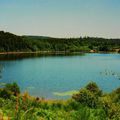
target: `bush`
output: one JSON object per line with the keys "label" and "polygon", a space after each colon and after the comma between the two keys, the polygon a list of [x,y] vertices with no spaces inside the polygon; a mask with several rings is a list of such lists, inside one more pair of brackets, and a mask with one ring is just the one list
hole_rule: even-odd
{"label": "bush", "polygon": [[101,96],[102,94],[102,92],[99,88],[96,83],[92,82],[90,82],[85,88],[91,92],[95,95],[97,96]]}
{"label": "bush", "polygon": [[9,91],[5,89],[1,89],[3,90],[0,90],[0,97],[6,99],[10,99],[12,93]]}
{"label": "bush", "polygon": [[78,110],[81,106],[79,103],[72,99],[68,101],[67,102],[67,103],[65,107],[64,108],[64,109],[69,111],[70,110]]}
{"label": "bush", "polygon": [[16,95],[20,93],[20,89],[18,85],[15,83],[12,84],[6,84],[4,89],[8,90],[6,91],[10,91],[14,94],[12,95],[18,96]]}
{"label": "bush", "polygon": [[101,91],[95,83],[89,83],[85,88],[81,89],[80,89],[79,93],[73,95],[72,98],[74,99],[64,100],[52,100],[54,101],[48,100],[43,100],[38,98],[32,97],[27,93],[23,95],[14,96],[13,93],[16,93],[20,90],[16,88],[12,89],[14,88],[12,87],[17,85],[6,85],[5,88],[0,89],[0,110],[5,114],[3,115],[8,116],[12,119],[17,120],[35,120],[39,119],[48,120],[119,120],[120,118],[120,88],[117,89],[111,93],[107,94],[99,95],[98,93]]}
{"label": "bush", "polygon": [[77,111],[75,112],[73,116],[74,120],[89,120],[90,116],[90,109],[86,107],[82,107]]}
{"label": "bush", "polygon": [[116,103],[120,103],[120,88],[117,89],[110,94],[113,102]]}
{"label": "bush", "polygon": [[86,89],[81,89],[79,93],[78,94],[74,94],[72,97],[73,99],[82,104],[92,108],[96,108],[98,104],[98,100],[97,97],[88,90]]}

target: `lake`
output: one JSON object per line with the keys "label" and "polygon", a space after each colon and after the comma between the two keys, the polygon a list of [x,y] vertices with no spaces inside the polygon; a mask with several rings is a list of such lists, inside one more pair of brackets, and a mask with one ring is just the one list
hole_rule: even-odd
{"label": "lake", "polygon": [[[70,97],[68,93],[70,93],[74,91],[77,91],[88,83],[92,81],[96,82],[99,86],[104,92],[109,92],[119,87],[120,87],[120,54],[107,54],[91,53],[87,53],[85,54],[67,55],[37,56],[37,55],[33,57],[32,56],[28,57],[22,56],[24,57],[14,56],[8,56],[0,57],[0,64],[2,64],[4,68],[2,72],[2,78],[0,82],[7,83],[17,82],[22,92],[28,91],[30,95],[36,96],[43,97],[47,99],[65,99]],[[7,59],[4,58],[6,57]],[[65,92],[66,94],[64,95]]]}

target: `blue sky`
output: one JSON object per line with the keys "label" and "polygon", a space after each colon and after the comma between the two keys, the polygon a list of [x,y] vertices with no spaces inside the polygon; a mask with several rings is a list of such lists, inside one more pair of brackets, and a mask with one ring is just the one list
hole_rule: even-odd
{"label": "blue sky", "polygon": [[39,35],[43,36],[62,37],[71,37],[88,36],[112,38],[120,38],[120,0],[0,0],[0,30],[2,30],[12,32],[19,35]]}

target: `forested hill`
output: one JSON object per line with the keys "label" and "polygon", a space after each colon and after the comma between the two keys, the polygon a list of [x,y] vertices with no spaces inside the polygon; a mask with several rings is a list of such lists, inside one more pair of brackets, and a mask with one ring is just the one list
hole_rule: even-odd
{"label": "forested hill", "polygon": [[0,52],[9,52],[16,51],[14,52],[21,51],[19,52],[43,51],[71,51],[75,52],[84,51],[88,51],[92,50],[97,51],[114,51],[116,48],[119,52],[120,46],[120,39],[110,39],[98,38],[92,37],[68,38],[56,38],[40,36],[18,36],[11,33],[0,31]]}
{"label": "forested hill", "polygon": [[13,34],[11,33],[0,31],[0,52],[16,51],[24,51],[28,49],[28,42],[21,37]]}

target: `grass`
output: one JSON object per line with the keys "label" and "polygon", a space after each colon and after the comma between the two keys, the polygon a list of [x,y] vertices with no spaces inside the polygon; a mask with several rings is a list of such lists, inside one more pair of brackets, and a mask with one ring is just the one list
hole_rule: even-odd
{"label": "grass", "polygon": [[[67,100],[48,100],[37,97],[38,98],[29,95],[28,93],[21,94],[21,93],[15,95],[14,92],[18,91],[19,93],[19,89],[15,89],[15,91],[11,88],[15,88],[15,84],[13,84],[1,89],[0,90],[0,120],[120,120],[120,88],[117,89],[111,92],[106,94],[102,92],[96,84],[91,82],[86,86],[78,91],[72,90],[73,91],[59,92],[52,93],[58,96],[72,96],[73,97]],[[2,91],[3,91],[4,88],[7,91],[8,91],[12,90],[13,92],[6,93],[11,95],[7,98],[6,96],[5,99]],[[16,88],[18,87],[16,84]]]}

